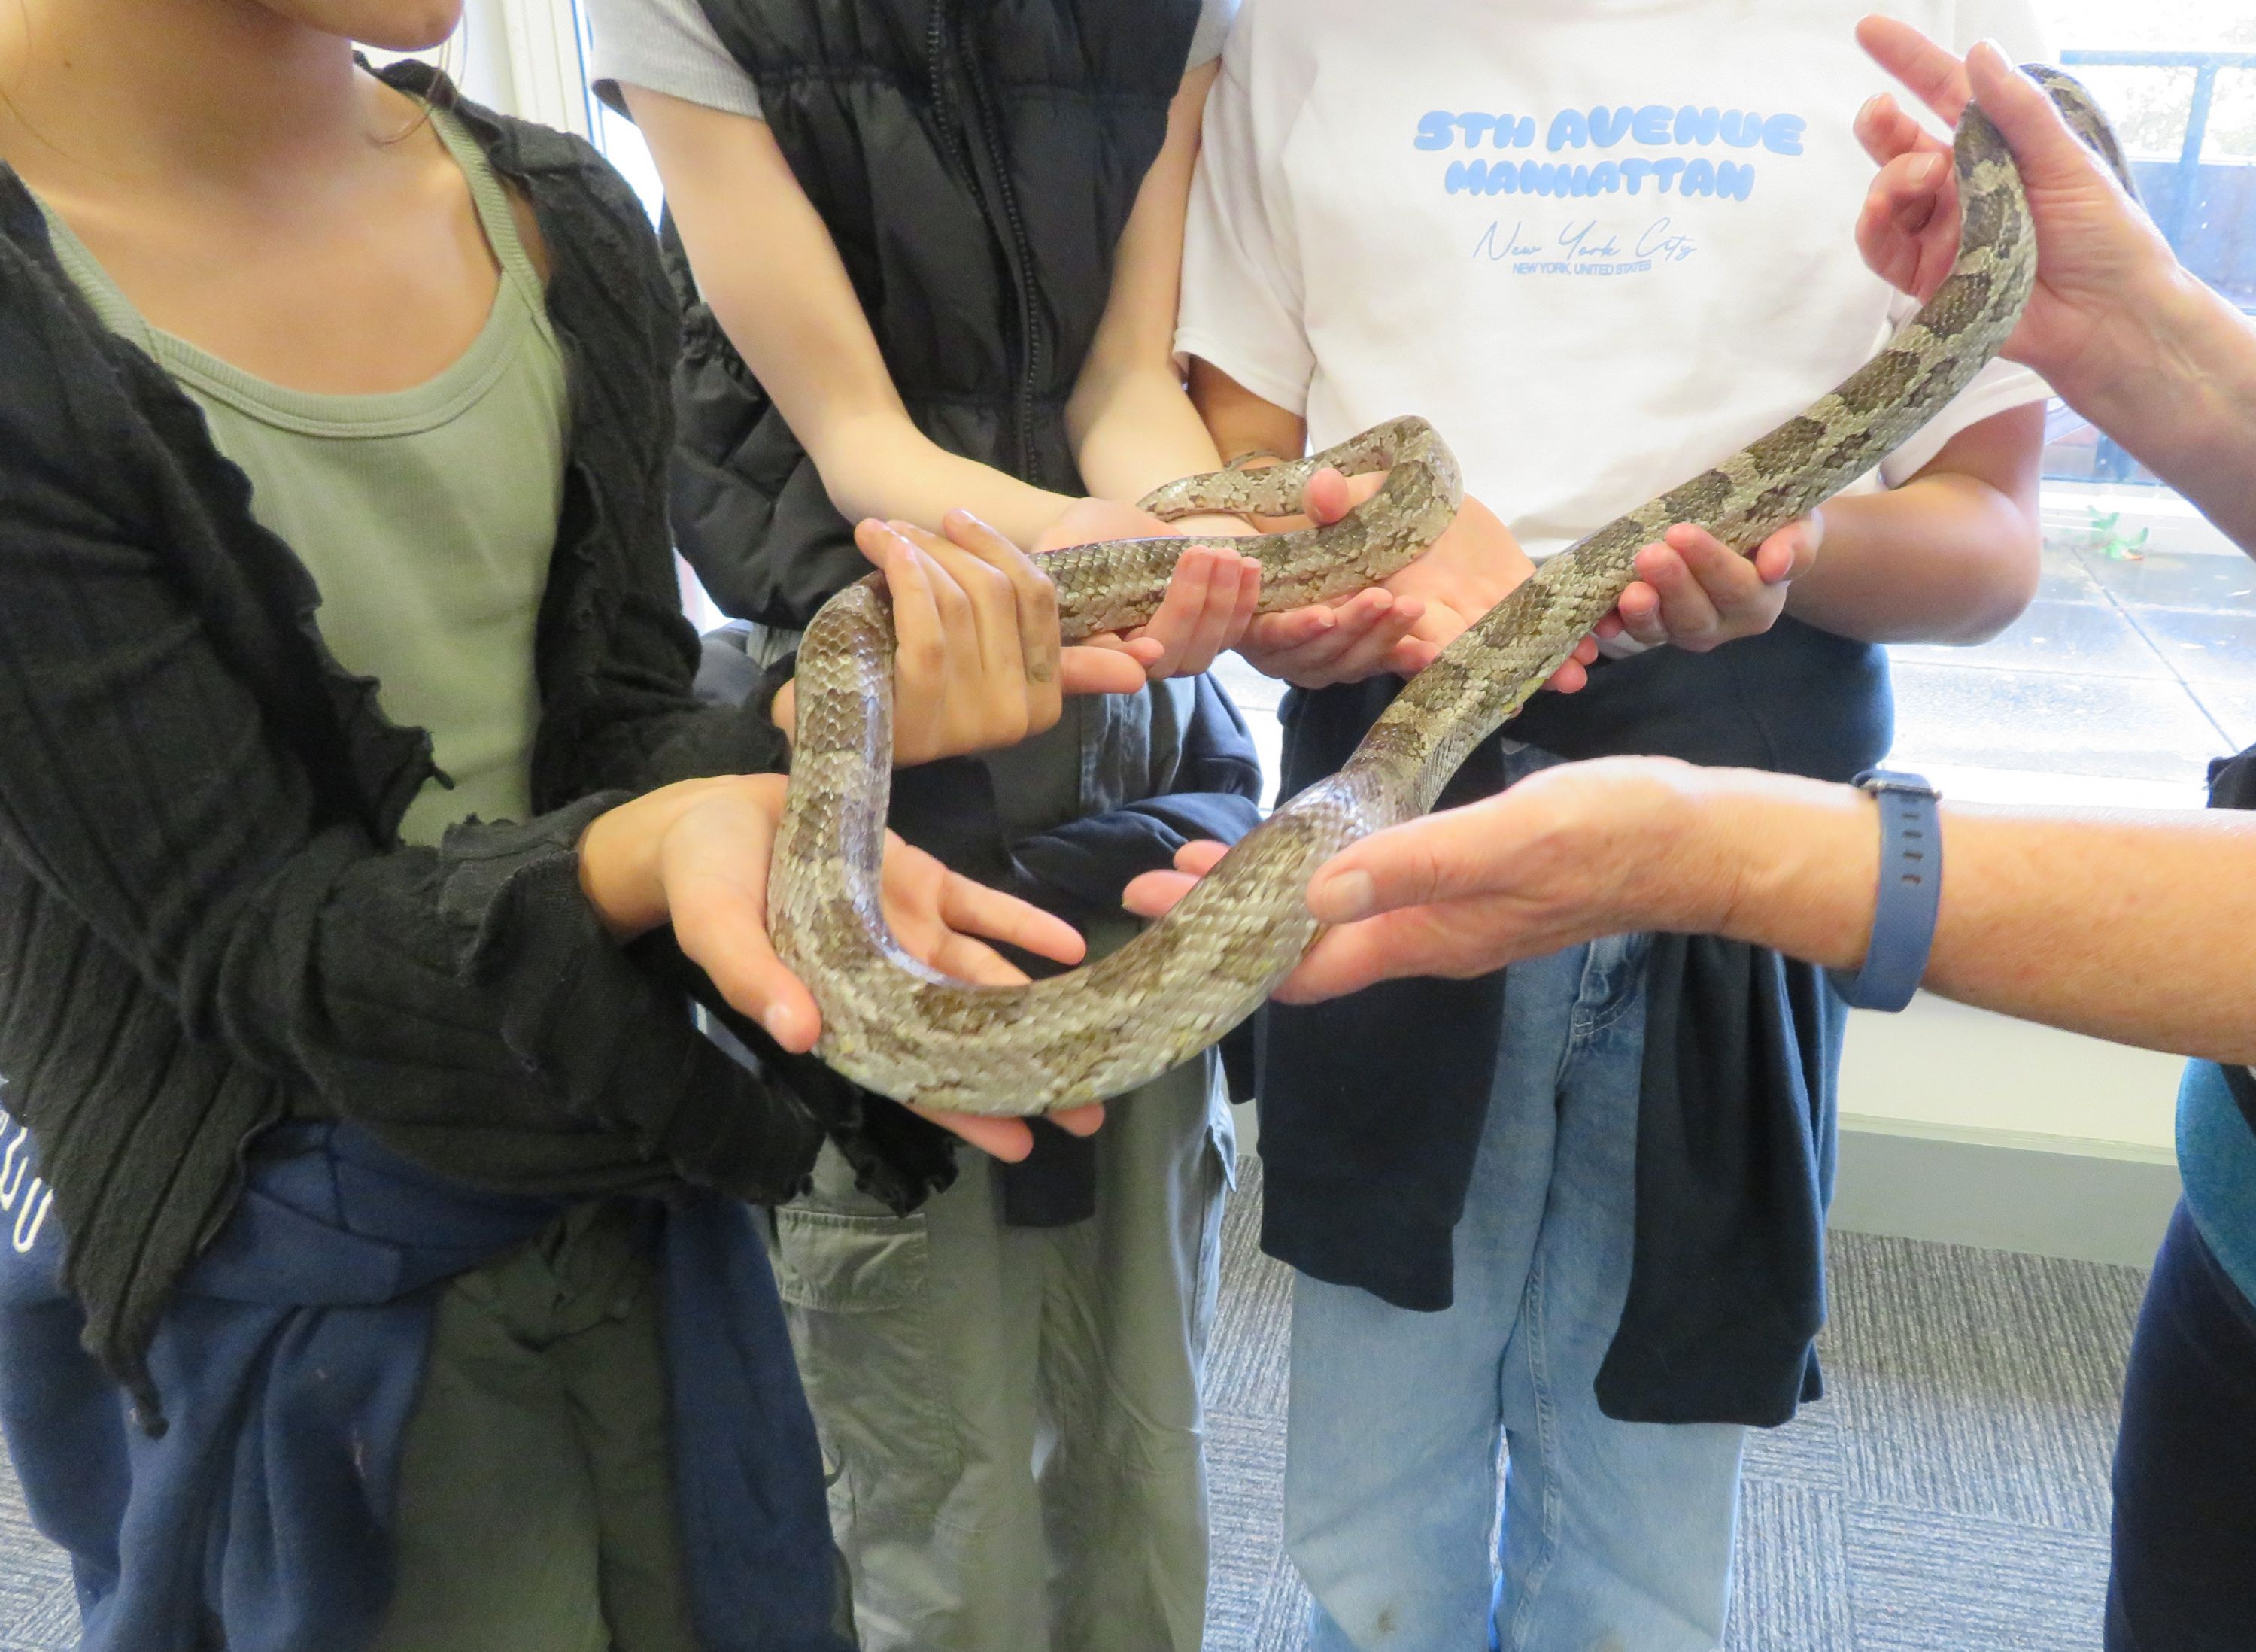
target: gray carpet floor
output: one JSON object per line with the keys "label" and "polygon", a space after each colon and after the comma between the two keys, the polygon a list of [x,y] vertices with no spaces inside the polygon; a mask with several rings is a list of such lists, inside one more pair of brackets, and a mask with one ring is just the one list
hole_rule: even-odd
{"label": "gray carpet floor", "polygon": [[[1748,1452],[1730,1652],[2095,1652],[2104,1579],[2108,1465],[2122,1364],[2143,1281],[2137,1270],[1851,1235],[1835,1236],[1833,1323],[1822,1346],[1831,1394],[1788,1428],[1755,1437]],[[1215,1572],[1207,1634],[1208,1652],[1299,1652],[1307,1599],[1279,1545],[1288,1272],[1257,1252],[1259,1166],[1249,1162],[1226,1226],[1223,1284],[1212,1358],[1209,1451],[1215,1500]],[[61,1559],[31,1528],[12,1478],[0,1464],[0,1652],[65,1652],[75,1643],[75,1608]]]}
{"label": "gray carpet floor", "polygon": [[[1832,1323],[1821,1345],[1829,1394],[1786,1429],[1752,1435],[1746,1462],[1729,1652],[2097,1652],[2105,1581],[2109,1466],[2124,1359],[2144,1281],[2140,1270],[1837,1232],[1832,1244]],[[1279,1547],[1288,1271],[1257,1252],[1258,1165],[1251,1165],[1226,1225],[1223,1282],[1211,1375],[1209,1437],[1216,1502],[1216,1571],[1206,1636],[1209,1652],[1296,1652],[1304,1645],[1305,1592]]]}

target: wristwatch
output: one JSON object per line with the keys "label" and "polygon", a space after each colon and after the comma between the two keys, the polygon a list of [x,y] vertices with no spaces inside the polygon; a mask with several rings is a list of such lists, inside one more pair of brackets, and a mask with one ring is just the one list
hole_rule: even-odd
{"label": "wristwatch", "polygon": [[1853,784],[1876,796],[1882,838],[1876,908],[1865,960],[1853,978],[1842,970],[1829,972],[1834,985],[1851,1006],[1893,1013],[1902,1010],[1911,1000],[1924,973],[1933,942],[1939,907],[1942,866],[1937,791],[1921,775],[1874,769],[1858,775]]}

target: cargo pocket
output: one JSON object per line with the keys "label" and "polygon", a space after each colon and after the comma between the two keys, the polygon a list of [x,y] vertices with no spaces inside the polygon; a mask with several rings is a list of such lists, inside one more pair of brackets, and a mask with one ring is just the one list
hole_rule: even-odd
{"label": "cargo pocket", "polygon": [[962,1448],[946,1389],[928,1285],[928,1242],[925,1219],[785,1207],[774,1211],[776,1272],[806,1389],[821,1432],[826,1459],[842,1472],[831,1488],[834,1516],[844,1514],[864,1531],[927,1528],[962,1471]]}

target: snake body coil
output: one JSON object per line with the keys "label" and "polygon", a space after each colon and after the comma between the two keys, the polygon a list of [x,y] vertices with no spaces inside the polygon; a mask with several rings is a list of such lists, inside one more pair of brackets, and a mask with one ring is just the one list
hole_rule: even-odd
{"label": "snake body coil", "polygon": [[[1219,1039],[1261,1003],[1315,937],[1302,895],[1314,870],[1357,837],[1424,813],[1470,750],[1514,714],[1617,602],[1638,551],[1677,522],[1696,523],[1744,552],[1865,474],[1949,402],[1995,355],[2018,319],[2034,283],[2035,250],[2019,174],[1992,124],[1970,105],[1954,145],[1964,225],[1958,258],[1939,289],[1873,359],[1808,409],[1719,463],[1556,554],[1408,683],[1340,773],[1283,804],[1165,919],[1096,964],[1014,989],[972,986],[934,972],[903,952],[883,921],[878,894],[891,762],[893,633],[881,582],[869,579],[841,593],[815,617],[799,654],[797,750],[772,874],[772,912],[780,955],[809,986],[822,1013],[821,1056],[850,1079],[901,1100],[978,1114],[1033,1114],[1115,1096],[1162,1074]],[[1191,478],[1159,490],[1144,506],[1169,519],[1204,509],[1291,513],[1316,468],[1390,474],[1374,499],[1330,527],[1223,542],[1261,560],[1265,612],[1338,598],[1391,575],[1428,547],[1452,519],[1461,496],[1456,462],[1424,420],[1399,418],[1296,464]],[[1068,642],[1148,619],[1187,541],[1177,538],[1087,545],[1048,555]],[[2076,82],[2048,70],[2040,77],[2097,143],[2105,125]]]}

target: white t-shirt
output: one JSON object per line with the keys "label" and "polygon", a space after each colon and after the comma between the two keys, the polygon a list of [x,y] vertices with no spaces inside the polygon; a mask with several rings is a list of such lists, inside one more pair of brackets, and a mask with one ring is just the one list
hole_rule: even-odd
{"label": "white t-shirt", "polygon": [[[1887,82],[1851,35],[1871,0],[1421,0],[1379,13],[1361,0],[1244,0],[1205,118],[1204,147],[1188,222],[1178,352],[1203,357],[1265,399],[1304,416],[1316,448],[1406,412],[1430,418],[1463,462],[1468,490],[1499,512],[1533,556],[1550,554],[1703,469],[1800,410],[1865,361],[1913,306],[1865,269],[1852,229],[1873,171],[1851,128],[1858,107]],[[1991,35],[2026,61],[2045,47],[2029,0],[1900,0],[1886,10],[1960,47]],[[1960,428],[2047,392],[2026,369],[1997,363],[1881,469],[1889,484],[1911,477]]]}
{"label": "white t-shirt", "polygon": [[[634,85],[727,112],[758,118],[762,113],[758,88],[722,42],[697,0],[587,0],[594,48],[589,78],[599,97],[624,112],[619,85]],[[1219,56],[1237,0],[1202,0],[1186,69],[1197,67]]]}

